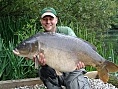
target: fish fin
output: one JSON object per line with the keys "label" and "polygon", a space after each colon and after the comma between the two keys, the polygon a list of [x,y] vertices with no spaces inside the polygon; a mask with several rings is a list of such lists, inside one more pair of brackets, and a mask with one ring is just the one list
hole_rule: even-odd
{"label": "fish fin", "polygon": [[109,72],[118,72],[118,65],[114,64],[114,63],[107,60],[103,63],[108,71]]}
{"label": "fish fin", "polygon": [[39,60],[39,55],[36,55],[35,62],[35,69],[38,69],[39,67],[39,63],[38,58]]}
{"label": "fish fin", "polygon": [[98,71],[90,71],[85,74],[83,75],[88,77],[91,78],[98,79]]}
{"label": "fish fin", "polygon": [[97,52],[97,48],[93,45],[87,41],[83,41],[85,42],[92,47],[93,50]]}
{"label": "fish fin", "polygon": [[57,75],[60,75],[61,77],[62,74],[63,73],[57,70],[55,70]]}
{"label": "fish fin", "polygon": [[105,67],[103,68],[101,69],[103,70],[98,71],[99,78],[105,83],[107,83],[107,82],[109,79],[108,71]]}
{"label": "fish fin", "polygon": [[90,47],[91,45],[91,47],[94,51],[98,51],[97,50],[96,46],[85,40],[81,38],[78,38],[88,44]]}

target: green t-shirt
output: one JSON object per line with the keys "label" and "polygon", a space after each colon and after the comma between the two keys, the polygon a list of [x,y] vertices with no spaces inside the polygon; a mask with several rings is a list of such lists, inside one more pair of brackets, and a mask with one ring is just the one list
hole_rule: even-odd
{"label": "green t-shirt", "polygon": [[[68,35],[76,37],[75,33],[74,32],[70,27],[64,26],[57,26],[56,32],[58,33],[62,33]],[[41,31],[45,31],[43,28]]]}
{"label": "green t-shirt", "polygon": [[76,37],[75,33],[74,32],[70,27],[64,26],[57,26],[56,32],[59,33],[64,33],[64,34]]}

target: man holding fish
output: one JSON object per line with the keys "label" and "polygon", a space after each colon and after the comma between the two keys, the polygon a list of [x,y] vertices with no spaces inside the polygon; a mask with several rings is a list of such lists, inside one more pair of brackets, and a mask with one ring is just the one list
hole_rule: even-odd
{"label": "man holding fish", "polygon": [[[97,73],[100,79],[106,84],[109,79],[109,73],[112,72],[118,72],[118,65],[112,62],[107,60],[98,53],[95,47],[88,42],[80,38],[76,37],[76,36],[72,30],[71,28],[67,27],[60,26],[56,26],[58,21],[57,15],[55,10],[52,8],[44,8],[41,13],[41,16],[40,21],[44,30],[44,32],[40,32],[28,38],[20,43],[13,51],[13,53],[19,56],[37,60],[41,66],[39,70],[39,75],[44,84],[46,85],[48,89],[62,89],[62,85],[66,87],[68,89],[90,89],[89,83],[87,78],[82,75],[86,73],[85,69],[82,69],[86,66],[91,66],[96,68],[97,69]],[[58,71],[62,72],[62,75],[60,76],[57,75],[56,71]],[[39,59],[38,57],[39,55]]]}
{"label": "man holding fish", "polygon": [[[68,89],[90,89],[90,86],[88,80],[84,75],[86,73],[85,69],[83,69],[85,66],[83,62],[79,61],[77,65],[76,70],[72,72],[62,73],[62,75],[57,75],[55,70],[47,65],[46,64],[45,54],[43,54],[43,52],[39,54],[40,58],[38,59],[41,66],[39,70],[39,76],[45,85],[48,89],[62,89],[61,85],[62,86],[64,86]],[[62,33],[68,35],[73,36],[77,37],[76,36],[72,29],[66,26],[57,26],[58,21],[57,14],[54,8],[48,7],[46,8],[45,8],[40,12],[41,16],[40,21],[44,30],[44,32],[51,32]],[[34,59],[36,58],[35,56]]]}

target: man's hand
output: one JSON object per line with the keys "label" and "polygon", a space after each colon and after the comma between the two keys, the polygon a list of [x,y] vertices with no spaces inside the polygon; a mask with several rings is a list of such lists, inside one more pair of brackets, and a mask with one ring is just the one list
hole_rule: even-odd
{"label": "man's hand", "polygon": [[77,65],[77,68],[76,69],[78,70],[82,68],[85,68],[85,66],[83,62],[79,61]]}

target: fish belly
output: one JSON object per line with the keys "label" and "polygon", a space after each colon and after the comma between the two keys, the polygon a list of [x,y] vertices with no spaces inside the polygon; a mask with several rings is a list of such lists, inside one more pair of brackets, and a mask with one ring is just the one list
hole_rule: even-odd
{"label": "fish belly", "polygon": [[52,48],[47,49],[49,50],[44,50],[44,52],[46,60],[46,64],[47,64],[51,67],[59,71],[64,72],[70,72],[75,70],[76,69],[78,58],[77,60],[76,54],[66,51],[56,49]]}

